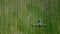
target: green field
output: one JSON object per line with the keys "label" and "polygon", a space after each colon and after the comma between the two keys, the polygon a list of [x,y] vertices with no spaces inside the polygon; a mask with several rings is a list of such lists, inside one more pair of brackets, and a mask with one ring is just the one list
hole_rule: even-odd
{"label": "green field", "polygon": [[[60,34],[60,17],[59,19],[60,15],[60,0],[0,0],[0,34]],[[38,22],[38,17],[40,17],[42,22],[43,23],[47,25],[47,27],[42,27],[40,28],[36,27],[32,27],[33,24],[38,24],[37,20]]]}

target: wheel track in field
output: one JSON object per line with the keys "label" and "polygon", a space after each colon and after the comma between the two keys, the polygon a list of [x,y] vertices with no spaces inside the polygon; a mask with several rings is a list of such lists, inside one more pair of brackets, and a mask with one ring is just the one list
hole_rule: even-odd
{"label": "wheel track in field", "polygon": [[[59,27],[59,25],[57,24],[57,21],[58,19],[57,19],[58,16],[57,15],[55,15],[55,12],[57,14],[55,10],[57,10],[57,0],[53,0],[53,1],[51,0],[51,10],[52,10],[52,15],[57,16],[53,18],[55,19],[55,22],[54,21],[52,21],[53,28],[55,29],[55,27],[54,24],[56,24],[56,28],[58,26]],[[54,34],[56,32],[56,34],[57,34],[58,31],[56,31],[57,29],[53,31]],[[55,32],[54,31],[55,31]]]}
{"label": "wheel track in field", "polygon": [[[55,9],[57,9],[57,0],[54,1],[54,0],[49,1],[51,2],[51,9],[52,11],[51,12],[53,13],[49,15],[53,15],[54,14],[54,16],[55,16],[54,10],[55,11]],[[44,7],[43,8],[45,9],[48,15],[48,11],[47,10],[49,7],[48,7],[48,0],[44,1],[45,2],[43,5]],[[53,29],[55,26],[54,26],[54,20],[52,20]],[[55,6],[55,3],[56,3],[56,6]],[[53,33],[55,33],[54,31]],[[56,17],[53,17],[56,18]],[[54,9],[54,8],[56,8]],[[52,17],[50,16],[50,17]],[[57,25],[56,23],[55,23]],[[55,7],[54,6],[55,6]],[[56,22],[56,21],[55,21]]]}
{"label": "wheel track in field", "polygon": [[[54,17],[54,16],[57,16],[55,15],[56,12],[54,11],[57,10],[57,0],[54,1],[54,0],[49,1],[51,2],[51,10],[53,10],[51,11],[52,14],[49,15],[54,15],[54,16],[52,16],[53,17],[55,18],[52,20],[53,29],[55,28],[54,24],[58,25],[56,23],[57,22],[56,19],[57,19],[57,17]],[[53,30],[53,33],[57,32],[56,30]],[[54,32],[54,31],[56,31]],[[51,17],[51,16],[50,17]],[[55,20],[54,20],[55,19]],[[55,23],[54,22],[55,22]]]}

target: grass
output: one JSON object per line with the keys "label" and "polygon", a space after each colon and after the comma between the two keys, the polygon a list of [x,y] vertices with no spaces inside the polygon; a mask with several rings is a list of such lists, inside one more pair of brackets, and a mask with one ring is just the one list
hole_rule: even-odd
{"label": "grass", "polygon": [[[31,0],[33,1],[29,0],[0,0],[0,34],[60,34],[60,22],[59,24],[60,20],[59,16],[60,18],[59,14],[60,16],[60,4],[59,6],[60,1],[58,0],[45,0],[47,1],[43,0]],[[38,21],[38,17],[41,17],[42,22],[48,26],[44,28],[44,27],[41,28],[35,27],[30,26],[34,24],[38,24],[37,21]]]}

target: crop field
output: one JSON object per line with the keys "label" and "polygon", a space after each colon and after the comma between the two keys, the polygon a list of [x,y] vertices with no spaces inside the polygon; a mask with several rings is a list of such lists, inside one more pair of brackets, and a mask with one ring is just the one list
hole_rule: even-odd
{"label": "crop field", "polygon": [[[0,34],[60,34],[60,0],[0,0]],[[32,27],[32,25],[37,24],[38,24],[37,20],[38,22],[38,17],[42,18],[41,19],[41,21],[42,23],[48,25],[46,27],[42,27],[40,28],[36,27]]]}

